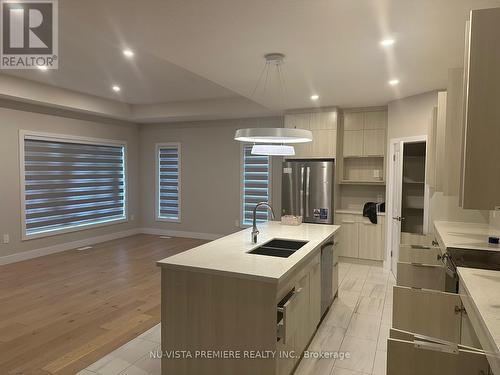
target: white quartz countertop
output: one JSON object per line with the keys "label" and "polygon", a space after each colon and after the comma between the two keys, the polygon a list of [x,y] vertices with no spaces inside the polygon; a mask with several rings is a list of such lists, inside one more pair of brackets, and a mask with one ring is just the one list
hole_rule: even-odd
{"label": "white quartz countertop", "polygon": [[500,284],[500,271],[486,270],[480,269],[457,267],[460,283],[460,296],[475,332],[478,337],[482,347],[486,354],[491,368],[495,374],[500,374]]}
{"label": "white quartz countertop", "polygon": [[[347,214],[362,215],[363,213],[363,211],[362,210],[352,209],[339,209],[334,212],[341,214]],[[385,216],[385,212],[377,212],[377,216]]]}
{"label": "white quartz countertop", "polygon": [[[182,269],[226,275],[230,274],[235,276],[272,282],[276,282],[283,278],[296,267],[311,256],[317,248],[337,232],[340,226],[336,225],[312,224],[303,224],[296,226],[283,225],[279,222],[270,222],[258,225],[259,235],[257,244],[251,244],[251,228],[246,229],[183,252],[156,262],[160,267],[174,269]],[[306,241],[309,242],[287,258],[250,254],[248,252],[272,239],[286,239]]]}
{"label": "white quartz countertop", "polygon": [[487,224],[440,221],[435,221],[434,224],[436,230],[435,232],[441,247],[448,249],[452,248],[461,249],[488,250],[495,250],[500,251],[500,246],[488,245],[488,237],[492,235],[500,237],[500,231],[491,227]]}

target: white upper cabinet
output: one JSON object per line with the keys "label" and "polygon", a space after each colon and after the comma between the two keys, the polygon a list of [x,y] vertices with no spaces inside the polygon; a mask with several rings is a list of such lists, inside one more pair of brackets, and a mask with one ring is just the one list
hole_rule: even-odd
{"label": "white upper cabinet", "polygon": [[464,123],[462,141],[463,147],[462,151],[461,196],[461,207],[468,209],[478,209],[491,210],[500,205],[500,106],[500,8],[472,10],[468,36],[466,40],[465,68]]}
{"label": "white upper cabinet", "polygon": [[313,137],[313,141],[308,143],[300,144],[294,144],[295,150],[295,157],[302,158],[318,157],[319,158],[334,158],[336,155],[337,133],[337,111],[291,114],[285,115],[285,127],[311,130]]}
{"label": "white upper cabinet", "polygon": [[370,111],[366,112],[344,112],[343,157],[383,156],[385,153],[386,137],[387,115],[387,111]]}

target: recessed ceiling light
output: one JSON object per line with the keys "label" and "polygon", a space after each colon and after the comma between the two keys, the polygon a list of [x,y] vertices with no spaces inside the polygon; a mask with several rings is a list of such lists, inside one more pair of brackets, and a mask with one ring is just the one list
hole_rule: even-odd
{"label": "recessed ceiling light", "polygon": [[124,51],[123,49],[123,53],[126,57],[130,58],[134,56],[134,52],[133,51],[129,49],[125,49]]}
{"label": "recessed ceiling light", "polygon": [[400,81],[397,79],[393,79],[388,82],[388,83],[393,86],[398,85]]}
{"label": "recessed ceiling light", "polygon": [[315,94],[313,95],[311,95],[310,99],[313,101],[315,101],[319,99],[319,95]]}
{"label": "recessed ceiling light", "polygon": [[121,90],[120,86],[116,85],[113,85],[112,88],[113,91],[118,92]]}
{"label": "recessed ceiling light", "polygon": [[44,65],[40,65],[39,67],[38,65],[38,69],[42,71],[47,71],[48,69],[48,67]]}
{"label": "recessed ceiling light", "polygon": [[380,44],[385,47],[393,45],[395,42],[395,40],[393,39],[385,39],[381,41]]}

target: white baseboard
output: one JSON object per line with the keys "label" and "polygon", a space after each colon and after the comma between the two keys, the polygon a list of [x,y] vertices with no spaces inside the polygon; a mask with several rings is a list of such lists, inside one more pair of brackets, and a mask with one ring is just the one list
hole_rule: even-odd
{"label": "white baseboard", "polygon": [[155,228],[140,228],[139,231],[140,233],[165,236],[191,238],[209,240],[214,240],[222,237],[225,235],[206,233],[204,233],[185,231],[170,230]]}
{"label": "white baseboard", "polygon": [[214,240],[224,236],[216,234],[182,231],[158,229],[156,228],[136,228],[128,230],[114,233],[95,237],[92,237],[76,241],[68,242],[47,247],[18,253],[6,256],[0,257],[0,265],[4,265],[56,253],[78,248],[95,244],[121,238],[143,233],[143,234],[160,235],[210,240]]}
{"label": "white baseboard", "polygon": [[0,257],[0,265],[4,265],[25,260],[39,257],[82,247],[125,237],[141,233],[138,228],[128,230],[94,237],[92,237],[76,241],[68,242],[47,247],[18,253],[6,256]]}

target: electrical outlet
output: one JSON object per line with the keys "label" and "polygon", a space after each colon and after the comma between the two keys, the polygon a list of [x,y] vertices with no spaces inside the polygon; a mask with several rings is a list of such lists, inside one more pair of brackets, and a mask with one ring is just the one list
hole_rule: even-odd
{"label": "electrical outlet", "polygon": [[9,234],[3,234],[3,242],[4,244],[8,244],[10,242],[10,238]]}

